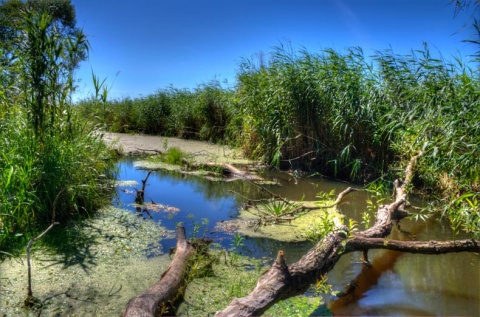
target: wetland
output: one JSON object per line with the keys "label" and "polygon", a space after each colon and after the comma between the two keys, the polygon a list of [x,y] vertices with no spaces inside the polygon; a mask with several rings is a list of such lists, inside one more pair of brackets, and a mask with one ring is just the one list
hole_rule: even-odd
{"label": "wetland", "polygon": [[[189,236],[206,237],[213,240],[212,254],[222,254],[211,275],[194,279],[186,289],[185,298],[177,311],[180,316],[205,316],[225,307],[233,297],[245,296],[254,286],[261,273],[270,266],[278,251],[283,250],[288,264],[296,261],[313,246],[300,231],[293,241],[284,241],[285,232],[299,231],[295,224],[288,223],[276,225],[277,230],[253,230],[241,213],[246,197],[261,197],[261,189],[248,181],[213,180],[175,170],[157,169],[149,175],[145,188],[145,201],[152,203],[139,210],[135,202],[135,194],[148,174],[144,159],[130,157],[119,161],[116,191],[110,206],[103,209],[90,219],[78,223],[78,229],[63,252],[53,253],[40,247],[33,251],[33,293],[42,301],[36,310],[24,310],[23,304],[26,282],[26,264],[24,258],[12,258],[1,263],[1,305],[0,314],[24,316],[111,316],[120,314],[129,298],[139,294],[157,280],[171,260],[167,250],[175,246],[175,228],[180,223],[184,225]],[[266,315],[291,315],[301,307],[298,317],[310,310],[311,315],[326,314],[397,315],[476,315],[480,304],[480,262],[477,254],[465,253],[432,256],[404,254],[387,250],[371,251],[372,268],[369,274],[358,281],[356,298],[347,300],[335,296],[360,275],[362,268],[360,252],[344,255],[328,276],[329,293],[321,293],[313,289],[295,299],[276,304]],[[349,185],[319,177],[299,176],[293,173],[258,171],[263,178],[271,181],[268,190],[292,200],[315,201],[319,192],[341,192]],[[453,237],[449,225],[434,218],[424,221],[403,220],[401,230],[394,230],[390,238],[401,240],[444,240]],[[342,214],[353,219],[362,227],[363,212],[367,209],[368,192],[355,191],[339,207]],[[413,197],[411,202],[420,208],[428,202],[418,197]],[[153,147],[151,142],[142,149]],[[222,150],[217,153],[234,153]],[[307,218],[309,223],[316,221]]]}

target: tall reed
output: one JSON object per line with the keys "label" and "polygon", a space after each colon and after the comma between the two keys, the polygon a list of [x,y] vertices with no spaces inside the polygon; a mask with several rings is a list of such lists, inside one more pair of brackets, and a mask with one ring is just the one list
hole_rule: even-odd
{"label": "tall reed", "polygon": [[108,101],[105,106],[105,112],[99,105],[95,97],[77,102],[77,111],[94,123],[105,123],[108,130],[114,132],[138,132],[212,141],[217,142],[223,142],[231,118],[232,100],[233,91],[224,89],[218,81],[213,80],[207,83],[198,85],[194,90],[180,89],[169,87],[147,96],[133,99],[127,98],[120,100]]}
{"label": "tall reed", "polygon": [[[23,22],[18,24],[17,36],[13,51],[2,50],[2,54],[11,54],[17,58],[1,65],[4,76],[0,86],[0,101],[2,105],[0,116],[0,172],[2,176],[0,180],[0,249],[8,248],[28,239],[52,221],[54,199],[59,195],[55,213],[55,220],[65,225],[77,216],[89,214],[108,200],[106,194],[110,189],[110,181],[113,177],[112,162],[107,148],[90,123],[86,123],[73,112],[70,97],[73,87],[73,71],[88,46],[82,32],[65,33],[55,26],[54,19],[46,13],[33,11],[28,8],[19,15]],[[2,56],[2,60],[8,60],[7,56]]]}

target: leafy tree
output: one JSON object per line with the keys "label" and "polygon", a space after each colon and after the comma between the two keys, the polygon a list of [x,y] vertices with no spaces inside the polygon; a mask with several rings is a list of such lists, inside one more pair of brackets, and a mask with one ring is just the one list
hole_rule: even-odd
{"label": "leafy tree", "polygon": [[0,48],[2,53],[1,62],[4,73],[2,84],[9,98],[17,97],[27,109],[36,135],[42,138],[46,129],[54,126],[57,114],[65,110],[64,106],[74,88],[73,73],[81,61],[86,59],[88,51],[88,42],[82,30],[76,28],[75,10],[69,0],[31,0],[24,2],[17,0],[10,0],[3,3],[0,7],[0,37],[2,41]]}

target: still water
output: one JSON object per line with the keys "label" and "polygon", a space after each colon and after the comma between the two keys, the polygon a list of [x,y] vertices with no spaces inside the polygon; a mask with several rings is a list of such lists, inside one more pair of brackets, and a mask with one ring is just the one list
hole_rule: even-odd
{"label": "still water", "polygon": [[[480,258],[478,254],[464,253],[441,255],[415,255],[381,250],[369,252],[372,267],[362,266],[360,253],[345,254],[328,275],[328,281],[337,291],[343,291],[348,284],[355,284],[355,292],[348,298],[325,297],[335,315],[388,316],[430,316],[435,315],[480,316]],[[231,182],[208,181],[202,178],[162,171],[157,171],[152,173],[148,179],[145,191],[145,201],[164,205],[165,210],[147,213],[140,211],[139,216],[159,221],[163,226],[173,230],[180,221],[186,228],[188,235],[197,230],[197,236],[206,236],[227,249],[231,247],[232,235],[216,230],[215,225],[219,222],[235,218],[244,200],[240,195],[255,198],[261,194],[258,188],[246,182],[237,181]],[[314,200],[319,191],[329,192],[334,188],[337,194],[349,185],[317,178],[306,178],[296,179],[292,176],[284,173],[268,173],[265,177],[276,180],[281,186],[270,186],[269,190],[293,200]],[[245,238],[245,246],[242,250],[243,254],[273,260],[280,249],[284,250],[288,262],[295,262],[312,247],[311,243],[283,243],[270,239]],[[452,234],[447,224],[437,221],[415,222],[408,220],[402,220],[400,229],[395,229],[390,238],[404,240],[414,239],[423,240],[443,240],[452,239]],[[119,187],[118,194],[112,204],[138,212],[133,204],[135,197],[135,189],[141,189],[141,182],[147,175],[147,171],[136,169],[132,161],[124,161],[119,164],[119,180],[138,181],[136,185]],[[367,206],[365,192],[352,192],[340,207],[341,211],[348,217],[356,220],[359,225],[359,229],[363,229],[362,215]],[[162,245],[165,251],[175,245],[175,240],[162,240]],[[412,199],[412,204],[422,206],[425,202],[418,199]],[[173,212],[167,207],[174,207],[179,210]]]}

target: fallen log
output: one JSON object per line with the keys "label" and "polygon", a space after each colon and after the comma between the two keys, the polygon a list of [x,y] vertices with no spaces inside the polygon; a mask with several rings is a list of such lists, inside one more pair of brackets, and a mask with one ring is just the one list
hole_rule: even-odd
{"label": "fallen log", "polygon": [[355,237],[346,241],[344,254],[356,251],[364,251],[372,249],[382,249],[405,252],[415,254],[441,254],[459,252],[480,252],[480,241],[478,240],[467,239],[451,241],[406,241],[392,240],[380,238],[371,238]]}
{"label": "fallen log", "polygon": [[[222,311],[216,313],[215,317],[234,316],[257,316],[261,315],[276,302],[306,292],[310,286],[331,270],[340,258],[344,250],[343,241],[347,239],[347,228],[338,228],[324,237],[297,262],[287,266],[283,257],[283,251],[279,252],[277,259],[269,270],[261,276],[252,292],[243,298],[236,298]],[[408,215],[400,208],[405,204],[407,191],[413,177],[413,171],[416,160],[422,155],[421,151],[418,155],[412,157],[405,171],[405,179],[402,185],[396,188],[396,200],[388,205],[380,206],[374,226],[362,232],[354,234],[364,238],[383,238],[389,235],[393,226],[393,220],[399,220]]]}
{"label": "fallen log", "polygon": [[185,159],[181,161],[186,164],[190,167],[199,168],[218,168],[222,169],[222,174],[227,176],[233,179],[240,179],[244,180],[259,181],[264,179],[259,176],[249,172],[250,171],[241,170],[232,165],[228,163],[222,163],[208,162],[202,163],[196,164],[198,163],[192,163]]}
{"label": "fallen log", "polygon": [[132,299],[127,304],[122,316],[127,317],[146,317],[161,316],[174,306],[174,304],[179,298],[181,294],[180,290],[185,286],[185,275],[188,268],[189,261],[196,252],[196,248],[191,243],[187,241],[184,227],[178,226],[176,250],[174,257],[169,266],[158,281],[143,293]]}

